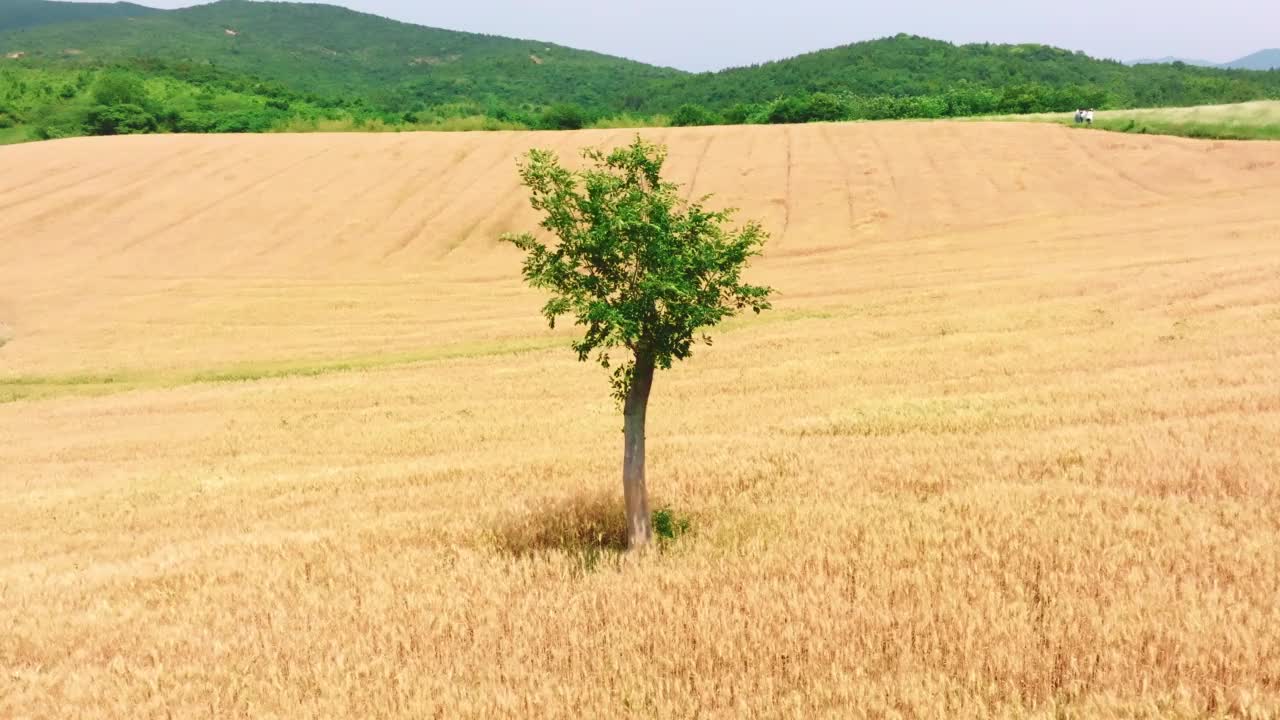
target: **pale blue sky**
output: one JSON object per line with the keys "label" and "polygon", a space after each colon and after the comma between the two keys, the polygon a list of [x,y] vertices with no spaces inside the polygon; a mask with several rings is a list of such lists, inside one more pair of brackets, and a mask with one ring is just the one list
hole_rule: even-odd
{"label": "pale blue sky", "polygon": [[[430,26],[542,40],[690,70],[707,70],[783,58],[803,52],[904,32],[957,42],[1042,42],[1107,58],[1128,59],[1171,55],[1225,62],[1264,48],[1280,47],[1280,0],[875,0],[539,0],[457,0],[426,2],[406,0],[329,0],[333,4]],[[196,4],[190,0],[138,0],[154,7],[178,7]]]}

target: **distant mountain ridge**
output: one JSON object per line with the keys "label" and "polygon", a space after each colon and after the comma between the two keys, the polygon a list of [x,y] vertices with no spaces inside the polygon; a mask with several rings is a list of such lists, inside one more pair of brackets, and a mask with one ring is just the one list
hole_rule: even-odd
{"label": "distant mountain ridge", "polygon": [[1130,61],[1126,64],[1132,65],[1155,64],[1166,64],[1181,63],[1192,66],[1201,67],[1219,67],[1219,65],[1210,61],[1198,59],[1194,59],[1171,56],[1167,56],[1160,58],[1143,58]]}
{"label": "distant mountain ridge", "polygon": [[1203,60],[1182,58],[1171,56],[1155,59],[1144,58],[1131,61],[1127,64],[1131,65],[1154,64],[1171,64],[1179,62],[1192,66],[1222,69],[1238,69],[1262,71],[1280,69],[1280,49],[1265,49],[1236,60],[1225,63],[1215,63]]}
{"label": "distant mountain ridge", "polygon": [[1280,69],[1280,48],[1262,50],[1240,59],[1225,64],[1221,67],[1237,69],[1260,70],[1267,70]]}

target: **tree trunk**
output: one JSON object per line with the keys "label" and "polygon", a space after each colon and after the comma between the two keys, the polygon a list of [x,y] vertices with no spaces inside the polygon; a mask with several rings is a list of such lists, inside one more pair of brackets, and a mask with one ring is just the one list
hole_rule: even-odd
{"label": "tree trunk", "polygon": [[648,545],[652,538],[651,519],[647,495],[645,472],[645,425],[647,408],[654,372],[654,358],[647,353],[637,353],[632,382],[624,407],[624,455],[623,478],[626,513],[628,549],[633,551],[642,549]]}

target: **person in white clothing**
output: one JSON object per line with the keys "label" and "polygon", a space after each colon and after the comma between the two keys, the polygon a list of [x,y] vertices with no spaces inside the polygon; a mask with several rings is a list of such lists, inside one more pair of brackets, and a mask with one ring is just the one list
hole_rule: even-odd
{"label": "person in white clothing", "polygon": [[1084,114],[1084,118],[1086,125],[1092,125],[1094,120],[1094,111],[1091,109],[1087,109]]}

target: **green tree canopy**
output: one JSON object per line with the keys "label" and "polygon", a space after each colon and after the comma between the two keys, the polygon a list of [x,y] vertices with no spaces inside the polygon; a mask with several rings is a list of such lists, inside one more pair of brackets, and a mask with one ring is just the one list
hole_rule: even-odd
{"label": "green tree canopy", "polygon": [[99,105],[109,106],[116,105],[126,105],[145,106],[149,98],[142,79],[134,74],[118,70],[114,70],[102,74],[95,83],[92,89],[92,97],[94,102]]}
{"label": "green tree canopy", "polygon": [[540,123],[544,129],[555,130],[575,130],[584,128],[588,122],[584,111],[575,105],[566,103],[560,103],[550,107],[543,113]]}
{"label": "green tree canopy", "polygon": [[93,107],[87,114],[86,128],[94,135],[138,134],[152,132],[156,129],[156,119],[141,107],[133,104],[119,104],[115,105],[101,105]]}
{"label": "green tree canopy", "polygon": [[700,105],[692,104],[684,104],[671,116],[670,123],[673,127],[684,127],[716,125],[721,123],[721,119]]}

